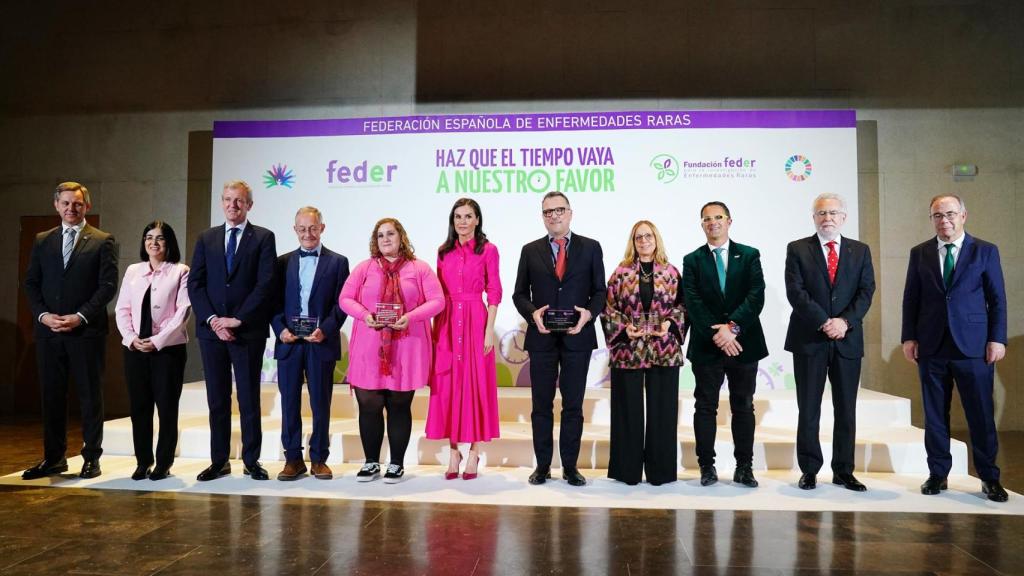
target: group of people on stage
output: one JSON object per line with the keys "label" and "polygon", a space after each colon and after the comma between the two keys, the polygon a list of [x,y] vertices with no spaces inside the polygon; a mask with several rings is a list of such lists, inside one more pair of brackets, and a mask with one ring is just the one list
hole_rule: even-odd
{"label": "group of people on stage", "polygon": [[[220,197],[225,223],[202,232],[196,243],[191,268],[182,264],[174,229],[158,219],[143,229],[139,262],[127,268],[114,312],[122,338],[137,467],[131,478],[159,480],[170,475],[177,442],[177,414],[186,359],[186,321],[193,314],[205,373],[211,435],[211,464],[197,476],[203,482],[230,474],[232,375],[238,399],[244,473],[257,481],[270,478],[261,463],[260,376],[268,326],[273,329],[282,409],[281,435],[286,464],[277,479],[329,478],[329,424],[335,363],[341,358],[340,327],[353,317],[347,377],[359,406],[358,424],[366,462],[355,476],[358,481],[401,482],[411,430],[414,390],[431,386],[425,436],[450,442],[447,479],[478,477],[482,444],[500,437],[493,326],[502,295],[498,251],[484,233],[481,206],[468,197],[455,201],[434,269],[416,255],[404,227],[395,217],[378,220],[369,236],[369,257],[350,270],[348,258],[323,247],[324,217],[316,207],[300,207],[293,222],[298,248],[278,257],[273,232],[247,221],[253,193],[244,181],[226,182]],[[684,257],[682,271],[671,265],[658,227],[646,219],[632,225],[623,258],[606,282],[601,244],[570,230],[574,212],[563,192],[548,192],[540,209],[547,235],[522,247],[512,300],[527,324],[525,340],[532,386],[532,428],[536,465],[528,482],[541,485],[551,478],[555,391],[561,391],[559,450],[562,477],[574,487],[587,484],[577,467],[583,428],[583,401],[591,354],[598,346],[594,324],[600,318],[610,355],[611,415],[609,477],[625,483],[659,485],[676,481],[679,368],[688,357],[696,381],[694,427],[701,486],[717,483],[715,441],[720,391],[727,378],[737,485],[757,487],[753,470],[754,396],[759,361],[768,354],[759,316],[766,300],[759,250],[730,239],[731,212],[724,202],[710,201],[699,212],[706,243]],[[944,491],[951,464],[948,419],[954,381],[967,414],[976,469],[989,500],[1006,501],[995,460],[998,445],[993,413],[994,364],[1006,355],[1006,297],[997,247],[963,232],[968,210],[958,196],[940,195],[928,207],[937,235],[912,249],[903,301],[903,352],[920,369],[930,476],[920,489],[925,495]],[[867,488],[853,476],[857,393],[864,350],[863,323],[876,287],[869,246],[840,234],[847,215],[843,197],[823,193],[812,202],[813,235],[788,244],[785,267],[786,295],[793,309],[784,348],[792,353],[799,414],[797,445],[800,489],[813,490],[824,462],[818,434],[825,380],[830,383],[835,414],[831,462],[833,483],[858,492]],[[22,475],[29,480],[66,471],[66,395],[69,378],[77,385],[83,425],[82,478],[99,476],[103,421],[102,376],[108,304],[117,292],[117,250],[113,237],[84,222],[91,203],[85,186],[70,181],[57,186],[53,203],[63,224],[36,237],[25,287],[35,316],[44,421],[44,458]],[[313,420],[307,467],[302,448],[301,388],[306,381]],[[161,421],[155,454],[152,446],[154,405]],[[385,431],[389,442],[388,463],[380,458]]]}

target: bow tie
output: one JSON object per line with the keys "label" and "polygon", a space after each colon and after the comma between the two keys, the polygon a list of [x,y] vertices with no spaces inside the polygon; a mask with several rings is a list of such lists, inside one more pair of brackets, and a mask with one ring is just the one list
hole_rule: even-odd
{"label": "bow tie", "polygon": [[299,252],[300,258],[303,257],[317,257],[319,252],[315,251],[309,251],[301,250],[300,248]]}

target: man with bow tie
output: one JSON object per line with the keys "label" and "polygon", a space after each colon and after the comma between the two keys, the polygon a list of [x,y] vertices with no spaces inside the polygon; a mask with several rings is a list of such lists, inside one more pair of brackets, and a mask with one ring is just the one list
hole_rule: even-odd
{"label": "man with bow tie", "polygon": [[210,481],[230,473],[232,369],[237,391],[242,438],[243,473],[255,480],[266,480],[270,477],[259,461],[262,439],[260,400],[261,371],[274,290],[273,283],[276,252],[274,233],[246,220],[253,203],[251,188],[242,180],[227,182],[222,189],[221,202],[226,224],[213,227],[200,234],[195,246],[188,283],[188,292],[196,318],[196,326],[206,381],[211,433],[211,465],[197,476],[199,481]]}
{"label": "man with bow tie", "polygon": [[25,288],[35,321],[38,369],[42,384],[42,404],[44,435],[44,457],[39,463],[23,472],[23,479],[30,480],[66,471],[67,390],[69,379],[73,379],[77,388],[81,411],[83,442],[81,453],[84,461],[79,477],[92,478],[99,476],[104,413],[102,377],[108,328],[107,305],[116,293],[118,273],[116,244],[113,236],[88,224],[84,219],[91,206],[88,188],[76,182],[65,182],[58,185],[54,194],[54,206],[62,221],[61,225],[37,235],[32,250]]}
{"label": "man with bow tie", "polygon": [[[277,361],[278,383],[282,401],[281,437],[287,463],[277,478],[284,481],[294,480],[309,472],[317,479],[329,479],[334,476],[326,463],[329,453],[329,427],[335,363],[341,358],[340,329],[347,317],[338,305],[338,296],[349,274],[349,266],[347,258],[328,249],[320,242],[325,226],[321,212],[315,207],[307,206],[299,209],[295,216],[294,228],[300,248],[278,257],[276,269],[277,299],[276,313],[270,321],[276,337],[274,357]],[[303,457],[302,446],[301,392],[304,379],[307,383],[313,423],[308,452],[311,467],[307,470]]]}
{"label": "man with bow tie", "polygon": [[826,193],[818,196],[812,204],[812,217],[817,234],[790,243],[787,248],[785,275],[787,298],[793,307],[784,348],[792,353],[798,405],[797,460],[802,474],[798,483],[799,489],[810,490],[816,488],[816,475],[824,463],[818,432],[826,377],[831,385],[834,419],[831,465],[834,484],[860,493],[867,488],[853,476],[856,429],[856,402],[864,347],[862,322],[870,306],[875,287],[873,268],[869,246],[839,233],[847,217],[845,200],[837,194]]}

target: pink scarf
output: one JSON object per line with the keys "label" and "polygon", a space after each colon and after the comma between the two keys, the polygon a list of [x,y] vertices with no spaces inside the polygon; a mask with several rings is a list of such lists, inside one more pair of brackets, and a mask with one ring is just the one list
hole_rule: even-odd
{"label": "pink scarf", "polygon": [[[403,304],[400,283],[399,270],[408,261],[401,257],[392,262],[382,257],[377,260],[384,276],[378,302],[390,304]],[[387,376],[392,375],[391,362],[391,355],[392,341],[401,335],[395,334],[395,330],[389,327],[384,327],[381,331],[381,345],[379,351],[379,369],[381,374]]]}

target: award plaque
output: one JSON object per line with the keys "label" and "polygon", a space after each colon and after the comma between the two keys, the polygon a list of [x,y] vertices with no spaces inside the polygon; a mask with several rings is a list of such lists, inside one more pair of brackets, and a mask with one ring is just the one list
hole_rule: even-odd
{"label": "award plaque", "polygon": [[402,315],[402,308],[401,304],[383,303],[377,303],[376,308],[375,321],[379,324],[386,326],[389,326],[397,322]]}
{"label": "award plaque", "polygon": [[305,338],[311,335],[319,327],[319,318],[315,316],[302,316],[301,315],[291,317],[290,330],[294,336],[301,338]]}
{"label": "award plaque", "polygon": [[633,316],[633,324],[636,329],[648,334],[656,333],[660,331],[661,327],[661,320],[659,314],[655,313],[635,313]]}
{"label": "award plaque", "polygon": [[543,318],[544,326],[550,331],[566,331],[574,327],[579,320],[579,313],[573,309],[565,310],[549,309],[544,312]]}

